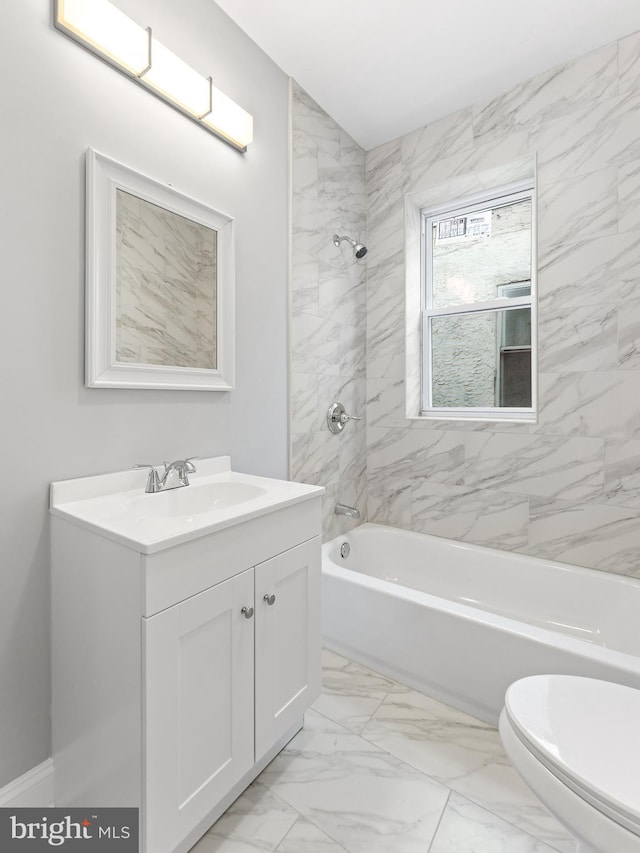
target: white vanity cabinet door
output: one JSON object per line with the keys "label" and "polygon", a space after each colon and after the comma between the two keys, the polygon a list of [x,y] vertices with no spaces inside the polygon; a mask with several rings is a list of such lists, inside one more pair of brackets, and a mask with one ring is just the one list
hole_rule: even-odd
{"label": "white vanity cabinet door", "polygon": [[255,640],[255,756],[256,762],[299,720],[320,692],[320,543],[317,537],[255,566],[255,607],[256,611]]}
{"label": "white vanity cabinet door", "polygon": [[145,849],[154,853],[170,852],[254,764],[253,709],[254,677],[254,618],[246,618],[241,609],[254,607],[254,571],[250,569],[143,621],[143,638],[145,654],[144,719],[144,803]]}

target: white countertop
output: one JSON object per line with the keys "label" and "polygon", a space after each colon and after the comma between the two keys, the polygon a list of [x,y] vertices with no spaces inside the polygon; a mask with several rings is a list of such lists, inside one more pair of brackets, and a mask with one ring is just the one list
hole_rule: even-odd
{"label": "white countertop", "polygon": [[141,553],[150,554],[300,502],[320,497],[324,491],[322,487],[232,472],[229,456],[195,460],[197,472],[189,475],[189,486],[153,494],[144,493],[148,472],[144,470],[133,470],[51,483],[50,491],[50,512],[116,541]]}

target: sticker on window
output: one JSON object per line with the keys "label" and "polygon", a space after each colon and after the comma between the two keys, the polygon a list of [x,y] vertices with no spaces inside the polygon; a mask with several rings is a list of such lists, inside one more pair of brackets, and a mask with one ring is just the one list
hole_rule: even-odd
{"label": "sticker on window", "polygon": [[492,211],[490,210],[444,220],[440,220],[436,223],[436,245],[451,243],[465,242],[489,236],[491,236]]}

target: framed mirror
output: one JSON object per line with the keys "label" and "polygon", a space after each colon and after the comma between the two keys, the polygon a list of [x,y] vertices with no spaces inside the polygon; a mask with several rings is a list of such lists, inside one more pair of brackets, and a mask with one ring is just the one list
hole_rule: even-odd
{"label": "framed mirror", "polygon": [[231,217],[89,149],[87,155],[86,383],[87,387],[213,390],[231,390],[234,386],[234,223]]}

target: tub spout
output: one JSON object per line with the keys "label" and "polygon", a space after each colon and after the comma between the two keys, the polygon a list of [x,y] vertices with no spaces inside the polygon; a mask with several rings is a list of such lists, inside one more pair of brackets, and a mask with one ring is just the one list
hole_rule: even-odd
{"label": "tub spout", "polygon": [[343,515],[351,518],[358,519],[360,518],[360,509],[356,506],[354,507],[338,503],[335,506],[335,514],[339,515]]}

